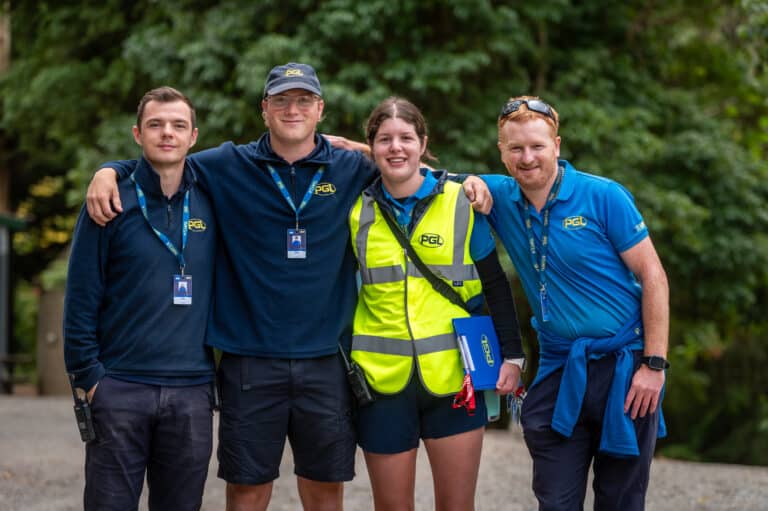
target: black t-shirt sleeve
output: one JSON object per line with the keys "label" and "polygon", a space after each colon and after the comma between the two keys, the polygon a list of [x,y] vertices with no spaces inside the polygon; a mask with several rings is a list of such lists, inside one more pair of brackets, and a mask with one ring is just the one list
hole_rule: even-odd
{"label": "black t-shirt sleeve", "polygon": [[522,346],[520,327],[517,315],[515,302],[508,281],[499,261],[497,252],[495,248],[489,255],[475,263],[482,284],[484,296],[488,305],[489,312],[492,317],[501,346],[502,353],[505,359],[510,358],[520,358],[525,356]]}

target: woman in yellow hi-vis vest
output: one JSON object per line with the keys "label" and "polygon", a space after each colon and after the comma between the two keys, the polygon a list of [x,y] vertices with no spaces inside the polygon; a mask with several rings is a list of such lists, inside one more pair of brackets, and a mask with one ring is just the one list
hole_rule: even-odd
{"label": "woman in yellow hi-vis vest", "polygon": [[433,473],[436,510],[473,510],[486,414],[482,393],[478,393],[475,414],[453,407],[453,396],[461,389],[464,374],[451,320],[469,314],[434,289],[406,254],[383,215],[390,215],[420,258],[432,272],[453,288],[472,310],[481,311],[484,296],[494,320],[505,360],[497,385],[497,394],[508,394],[517,385],[524,356],[513,298],[495,249],[495,244],[485,217],[475,214],[460,185],[446,179],[448,173],[419,167],[423,157],[432,158],[427,149],[427,128],[422,114],[412,103],[400,98],[389,98],[374,109],[367,123],[367,140],[381,175],[360,197],[350,213],[351,238],[360,269],[362,283],[355,316],[351,357],[362,367],[377,400],[357,410],[358,442],[364,451],[376,510],[414,509],[416,453],[420,439],[425,444]]}

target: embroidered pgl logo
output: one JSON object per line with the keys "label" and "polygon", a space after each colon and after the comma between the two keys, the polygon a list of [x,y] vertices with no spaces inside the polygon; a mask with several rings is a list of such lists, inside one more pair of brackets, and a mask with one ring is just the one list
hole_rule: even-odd
{"label": "embroidered pgl logo", "polygon": [[197,218],[193,218],[188,221],[188,227],[190,231],[195,232],[204,232],[207,227],[205,223],[202,219]]}
{"label": "embroidered pgl logo", "polygon": [[320,196],[329,196],[335,194],[336,190],[335,186],[331,183],[318,183],[315,188],[314,194]]}
{"label": "embroidered pgl logo", "polygon": [[579,214],[578,216],[574,216],[568,217],[563,220],[563,228],[567,230],[578,230],[583,228],[587,226],[587,219]]}

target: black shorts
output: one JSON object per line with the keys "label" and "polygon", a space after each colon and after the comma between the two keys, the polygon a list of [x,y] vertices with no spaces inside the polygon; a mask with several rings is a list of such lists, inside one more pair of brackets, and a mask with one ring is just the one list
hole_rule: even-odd
{"label": "black shorts", "polygon": [[221,398],[218,456],[219,463],[218,476],[230,483],[251,485],[267,483],[279,477],[279,468],[286,438],[291,443],[296,475],[315,481],[326,482],[350,481],[354,476],[355,436],[352,421],[352,403],[348,385],[341,361],[338,355],[306,359],[271,359],[223,354],[218,373]]}
{"label": "black shorts", "polygon": [[477,408],[474,415],[469,415],[464,408],[453,408],[453,396],[437,397],[429,393],[423,386],[418,376],[414,374],[409,383],[403,391],[394,395],[383,395],[376,392],[376,401],[369,405],[359,409],[357,420],[358,439],[360,447],[367,452],[379,454],[392,454],[404,452],[418,447],[420,439],[436,439],[467,432],[487,425],[487,412],[483,391],[478,391],[475,395]]}

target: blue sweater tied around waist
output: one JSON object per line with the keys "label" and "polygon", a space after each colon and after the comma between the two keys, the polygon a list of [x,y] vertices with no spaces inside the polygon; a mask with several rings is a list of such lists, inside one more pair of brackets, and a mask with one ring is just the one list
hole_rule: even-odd
{"label": "blue sweater tied around waist", "polygon": [[[606,404],[599,450],[603,453],[617,457],[633,457],[639,455],[634,424],[628,413],[624,413],[624,403],[631,384],[634,364],[632,351],[643,348],[642,322],[639,314],[625,325],[613,336],[598,338],[582,337],[575,340],[567,339],[544,331],[534,317],[533,326],[537,331],[541,350],[538,372],[532,387],[557,370],[564,367],[551,424],[553,429],[566,437],[570,437],[580,414],[587,383],[587,362],[612,353],[616,358],[615,371]],[[658,438],[666,437],[666,428],[661,408],[662,393],[659,402],[659,415]]]}

